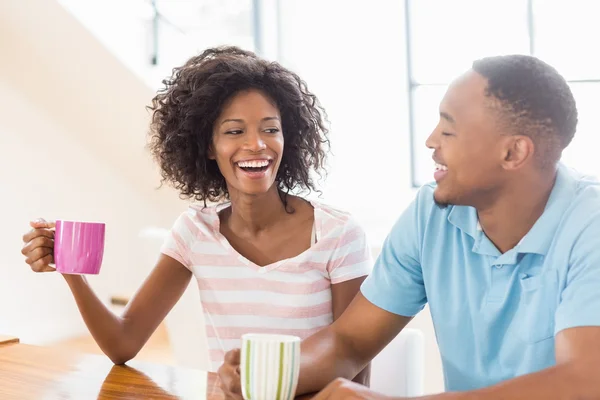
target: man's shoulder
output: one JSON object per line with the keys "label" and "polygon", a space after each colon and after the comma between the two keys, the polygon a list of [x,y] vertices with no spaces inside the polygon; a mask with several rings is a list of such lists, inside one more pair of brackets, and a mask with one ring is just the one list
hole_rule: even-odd
{"label": "man's shoulder", "polygon": [[574,201],[578,203],[578,205],[588,208],[597,210],[600,209],[600,182],[594,177],[581,174],[574,174],[572,178],[576,180]]}
{"label": "man's shoulder", "polygon": [[[569,192],[560,192],[568,202],[568,206],[561,210],[560,216],[556,216],[561,221],[558,227],[556,245],[564,249],[565,246],[574,250],[584,244],[586,251],[590,251],[591,247],[585,243],[597,243],[600,233],[600,182],[597,178],[583,174],[575,170],[563,167],[563,177],[567,177]],[[600,251],[600,245],[595,247]]]}
{"label": "man's shoulder", "polygon": [[392,234],[405,236],[407,232],[421,236],[427,231],[431,232],[434,231],[438,232],[447,228],[447,224],[449,224],[448,217],[452,210],[458,206],[448,205],[446,206],[437,204],[434,198],[434,194],[436,187],[436,183],[427,183],[419,188],[414,198],[410,204],[403,212],[392,229]]}
{"label": "man's shoulder", "polygon": [[437,184],[435,183],[427,183],[420,187],[418,190],[413,203],[416,209],[416,212],[422,215],[428,215],[436,208],[440,208],[436,203],[434,198],[434,194]]}
{"label": "man's shoulder", "polygon": [[441,228],[444,228],[449,221],[448,218],[450,214],[457,212],[470,213],[472,208],[467,206],[460,206],[449,204],[438,204],[435,200],[434,195],[437,185],[436,183],[428,183],[421,187],[415,199],[415,203],[417,207],[417,212],[419,217],[420,223],[428,225],[432,223],[437,225]]}
{"label": "man's shoulder", "polygon": [[586,225],[590,223],[600,223],[600,181],[595,177],[581,173],[572,169],[565,169],[564,173],[571,182],[572,193],[571,201],[567,210],[563,218],[567,219],[580,225]]}

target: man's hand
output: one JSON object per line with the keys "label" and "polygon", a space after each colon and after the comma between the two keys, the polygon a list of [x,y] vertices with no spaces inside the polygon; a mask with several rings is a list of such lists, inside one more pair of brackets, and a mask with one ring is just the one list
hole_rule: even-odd
{"label": "man's hand", "polygon": [[221,388],[225,394],[225,398],[231,400],[238,400],[242,399],[240,377],[240,349],[235,349],[226,353],[224,360],[224,364],[219,368],[218,373],[221,384]]}
{"label": "man's hand", "polygon": [[366,387],[342,378],[338,378],[321,391],[313,400],[391,400],[391,398],[374,392]]}

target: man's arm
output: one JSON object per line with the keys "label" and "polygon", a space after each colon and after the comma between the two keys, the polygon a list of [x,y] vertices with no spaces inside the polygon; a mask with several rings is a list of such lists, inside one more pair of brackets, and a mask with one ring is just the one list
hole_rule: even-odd
{"label": "man's arm", "polygon": [[565,330],[559,333],[556,338],[556,366],[532,374],[526,375],[486,388],[470,392],[429,396],[424,398],[430,400],[440,400],[449,399],[463,400],[477,399],[486,400],[507,399],[582,400],[600,399],[600,327],[579,327]]}
{"label": "man's arm", "polygon": [[[579,327],[565,330],[559,333],[556,338],[556,366],[534,373],[518,377],[487,388],[466,392],[451,392],[417,398],[423,400],[493,400],[518,399],[529,400],[533,399],[556,400],[593,400],[600,399],[600,327]],[[339,400],[348,398],[378,400],[390,399],[344,379],[336,379],[312,400]],[[342,373],[347,373],[350,368],[346,368]]]}
{"label": "man's arm", "polygon": [[300,376],[297,394],[311,393],[320,390],[337,377],[352,379],[404,328],[411,318],[394,314],[377,307],[369,301],[359,292],[340,318],[331,325],[315,334],[302,342]]}

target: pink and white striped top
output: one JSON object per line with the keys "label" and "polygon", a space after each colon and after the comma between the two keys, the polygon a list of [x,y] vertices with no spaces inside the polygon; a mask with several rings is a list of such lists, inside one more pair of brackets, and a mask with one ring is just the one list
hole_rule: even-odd
{"label": "pink and white striped top", "polygon": [[302,254],[261,267],[253,263],[237,252],[220,232],[220,221],[217,213],[230,203],[214,207],[192,206],[178,218],[162,247],[161,252],[175,259],[191,270],[197,280],[204,313],[211,365],[214,371],[222,364],[225,352],[240,346],[242,333],[271,333],[290,334],[305,338],[333,322],[331,285],[367,275],[372,269],[371,255],[364,230],[346,213],[316,202],[311,202],[314,208],[316,242]]}

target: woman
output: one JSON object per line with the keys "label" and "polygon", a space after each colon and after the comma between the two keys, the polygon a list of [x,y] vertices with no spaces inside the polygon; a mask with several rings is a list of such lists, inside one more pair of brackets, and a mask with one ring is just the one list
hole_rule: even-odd
{"label": "woman", "polygon": [[[124,363],[135,356],[181,296],[193,276],[197,280],[205,316],[210,355],[213,371],[222,363],[225,352],[239,346],[240,335],[247,332],[272,332],[292,334],[305,338],[338,318],[357,292],[371,265],[370,253],[364,233],[348,214],[292,194],[292,190],[315,190],[311,175],[322,172],[328,143],[322,108],[316,98],[297,75],[278,64],[265,61],[251,53],[234,47],[211,48],[177,68],[153,100],[150,148],[161,168],[163,181],[173,184],[183,196],[197,200],[201,204],[192,206],[178,218],[163,246],[156,266],[119,317],[103,306],[81,275],[64,275],[86,324],[101,349],[116,364]],[[32,269],[37,272],[52,271],[54,224],[38,220],[23,238],[25,245],[22,251]]]}

